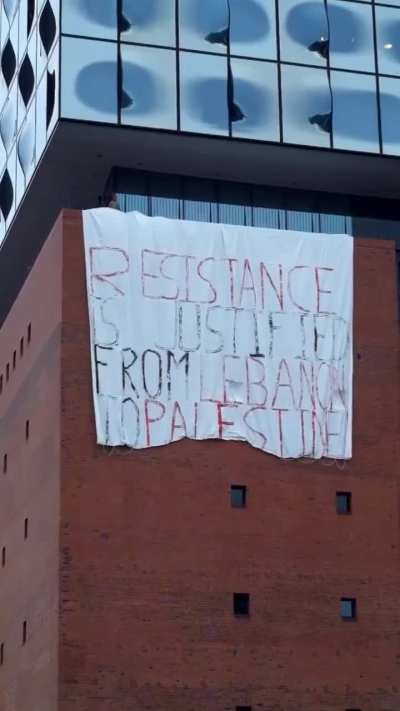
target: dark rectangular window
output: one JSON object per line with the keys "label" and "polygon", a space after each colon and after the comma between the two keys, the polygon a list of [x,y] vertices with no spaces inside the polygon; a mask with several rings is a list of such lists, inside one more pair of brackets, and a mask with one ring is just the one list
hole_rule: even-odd
{"label": "dark rectangular window", "polygon": [[233,593],[233,611],[236,616],[249,616],[250,600],[250,595],[247,593]]}
{"label": "dark rectangular window", "polygon": [[31,323],[28,324],[27,333],[27,340],[29,344],[31,342],[31,338],[32,332]]}
{"label": "dark rectangular window", "polygon": [[8,362],[6,365],[6,382],[10,381],[9,380],[10,374],[10,365]]}
{"label": "dark rectangular window", "polygon": [[0,375],[0,394],[2,393],[3,389],[3,375]]}
{"label": "dark rectangular window", "polygon": [[24,525],[24,538],[27,539],[28,537],[28,518],[25,518]]}
{"label": "dark rectangular window", "polygon": [[352,493],[350,492],[340,491],[336,493],[336,508],[337,514],[352,514]]}
{"label": "dark rectangular window", "polygon": [[4,545],[2,548],[1,559],[1,563],[2,567],[5,567],[6,561],[6,549]]}
{"label": "dark rectangular window", "polygon": [[8,463],[8,459],[7,454],[4,454],[3,459],[3,473],[6,473],[7,471]]}
{"label": "dark rectangular window", "polygon": [[27,640],[27,622],[26,619],[23,623],[22,638],[22,643],[25,644]]}
{"label": "dark rectangular window", "polygon": [[231,506],[237,508],[244,508],[246,505],[246,496],[247,490],[246,486],[242,485],[231,485]]}
{"label": "dark rectangular window", "polygon": [[252,711],[252,706],[246,706],[240,705],[242,706],[236,706],[236,711]]}
{"label": "dark rectangular window", "polygon": [[13,368],[15,371],[17,358],[17,354],[16,350],[14,350],[13,355]]}
{"label": "dark rectangular window", "polygon": [[20,354],[20,358],[22,358],[24,353],[24,339],[23,336],[20,340],[20,345],[19,350]]}
{"label": "dark rectangular window", "polygon": [[25,439],[27,440],[29,439],[30,427],[30,421],[28,420],[26,420],[25,427]]}
{"label": "dark rectangular window", "polygon": [[356,618],[357,610],[356,598],[341,598],[340,608],[341,610],[341,615],[342,619],[349,620]]}
{"label": "dark rectangular window", "polygon": [[1,643],[0,646],[0,665],[3,665],[4,663],[4,643]]}

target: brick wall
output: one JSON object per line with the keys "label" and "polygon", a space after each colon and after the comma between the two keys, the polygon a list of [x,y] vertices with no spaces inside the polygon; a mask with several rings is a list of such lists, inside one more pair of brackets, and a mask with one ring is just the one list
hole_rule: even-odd
{"label": "brick wall", "polygon": [[[248,704],[261,711],[343,711],[350,708],[365,711],[394,711],[400,708],[400,637],[398,459],[398,416],[399,374],[394,247],[389,242],[361,240],[356,243],[354,457],[349,463],[281,461],[241,443],[186,441],[164,447],[140,451],[110,450],[96,446],[91,388],[87,310],[80,217],[69,212],[64,227],[63,372],[61,582],[61,644],[60,711],[218,711]],[[232,592],[251,593],[251,614],[247,620],[232,616]],[[248,505],[245,510],[230,508],[229,485],[244,484],[248,487]],[[340,620],[340,597],[357,597],[359,618],[354,623]],[[336,490],[352,490],[353,516],[337,516],[335,508]]]}
{"label": "brick wall", "polygon": [[[140,451],[110,450],[96,446],[91,388],[88,326],[80,213],[65,212],[54,229],[0,334],[0,376],[10,361],[10,377],[0,396],[0,546],[7,546],[6,567],[0,567],[0,642],[5,641],[4,663],[0,668],[0,711],[232,711],[238,705],[252,705],[254,711],[397,711],[400,707],[399,503],[398,490],[399,391],[398,333],[394,249],[390,243],[359,240],[356,245],[354,458],[348,463],[282,461],[241,443],[184,441],[165,447]],[[232,615],[232,592],[248,592],[251,596],[250,617],[239,619]],[[231,483],[248,486],[248,506],[244,509],[230,508],[229,490]],[[353,515],[337,516],[334,496],[339,489],[353,492]],[[357,597],[358,616],[355,622],[342,622],[339,612],[340,597]],[[58,549],[60,553],[59,655],[56,612]],[[27,644],[22,644],[23,620],[27,620]],[[28,540],[24,539],[24,518],[29,518]],[[31,343],[26,345],[28,323],[32,322]],[[3,454],[7,453],[7,473],[1,471]],[[59,663],[58,704],[56,698],[57,656]],[[18,351],[21,336],[25,339],[22,359]],[[30,422],[28,441],[24,438],[27,418]],[[13,349],[18,357],[13,370]]]}
{"label": "brick wall", "polygon": [[[61,270],[62,224],[58,222],[0,331],[0,638],[3,648],[3,664],[0,651],[0,711],[55,711],[57,706],[59,529],[60,443]],[[24,621],[26,628],[24,643]]]}

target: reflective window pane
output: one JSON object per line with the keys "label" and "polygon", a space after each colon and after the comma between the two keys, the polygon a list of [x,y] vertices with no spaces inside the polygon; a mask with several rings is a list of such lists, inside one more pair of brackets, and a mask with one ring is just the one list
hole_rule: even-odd
{"label": "reflective window pane", "polygon": [[276,32],[275,3],[267,0],[247,0],[244,4],[242,0],[230,0],[231,23],[230,28],[230,49],[232,55],[241,55],[255,58],[276,59]]}
{"label": "reflective window pane", "polygon": [[328,23],[323,0],[306,0],[302,3],[297,0],[279,0],[281,57],[283,61],[287,61],[322,66],[326,66],[326,62],[328,47],[327,43],[328,37]]}
{"label": "reflective window pane", "polygon": [[384,153],[395,155],[400,155],[400,79],[381,77],[379,82],[380,86],[381,124],[382,128],[383,150]]}
{"label": "reflective window pane", "polygon": [[181,0],[179,4],[180,40],[180,47],[186,49],[193,49],[226,54],[229,20],[227,0]]}
{"label": "reflective window pane", "polygon": [[69,0],[62,2],[62,33],[85,36],[96,38],[111,39],[117,39],[117,2],[112,2],[81,0]]}
{"label": "reflective window pane", "polygon": [[213,55],[202,55],[185,52],[180,52],[180,80],[181,128],[185,131],[227,135],[229,130],[229,122],[227,97],[228,65],[226,58]]}
{"label": "reflective window pane", "polygon": [[376,7],[376,24],[377,40],[378,62],[379,72],[383,74],[400,75],[400,8]]}
{"label": "reflective window pane", "polygon": [[372,6],[343,0],[329,0],[328,8],[330,27],[330,63],[332,67],[369,72],[375,72],[374,42],[373,37]]}
{"label": "reflective window pane", "polygon": [[[392,6],[400,6],[400,0],[390,0],[390,3],[389,0],[387,4],[390,4]],[[382,3],[374,3],[379,5]],[[387,2],[383,2],[384,6],[386,3]]]}
{"label": "reflective window pane", "polygon": [[231,61],[234,91],[234,100],[240,111],[241,119],[232,123],[232,136],[237,136],[262,140],[279,140],[279,119],[278,98],[277,65],[273,63],[238,59],[233,58]]}
{"label": "reflective window pane", "polygon": [[226,54],[229,41],[231,54],[256,58],[276,59],[276,36],[275,3],[271,1],[261,0],[230,0],[229,6],[226,0],[181,0],[179,8],[180,12],[180,47],[184,49],[192,49]]}
{"label": "reflective window pane", "polygon": [[177,126],[176,79],[176,52],[173,50],[134,46],[127,44],[121,44],[122,74],[122,92],[121,123],[128,124],[176,130]]}
{"label": "reflective window pane", "polygon": [[330,147],[331,98],[326,70],[293,66],[282,65],[282,96],[283,118],[283,131],[284,141],[291,143]]}
{"label": "reflective window pane", "polygon": [[62,44],[61,78],[62,92],[61,112],[62,117],[113,123],[118,121],[117,90],[117,65],[118,47],[117,43],[83,39],[72,37],[63,37]]}
{"label": "reflective window pane", "polygon": [[121,37],[122,41],[174,47],[176,43],[175,30],[175,0],[146,0],[146,2],[139,2],[136,0],[122,0]]}
{"label": "reflective window pane", "polygon": [[331,76],[333,95],[333,147],[350,150],[373,152],[379,152],[379,142],[376,85],[376,77],[346,72],[332,71]]}

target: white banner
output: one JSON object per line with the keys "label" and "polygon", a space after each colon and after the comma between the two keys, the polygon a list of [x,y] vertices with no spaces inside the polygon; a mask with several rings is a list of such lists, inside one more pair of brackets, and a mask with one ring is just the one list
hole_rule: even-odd
{"label": "white banner", "polygon": [[83,212],[91,343],[94,402],[98,442],[107,445],[126,445],[136,448],[164,445],[182,438],[241,440],[279,457],[350,458],[352,450],[352,322],[353,300],[353,240],[350,236],[315,234],[151,218],[135,212],[125,214],[115,210],[102,208]]}

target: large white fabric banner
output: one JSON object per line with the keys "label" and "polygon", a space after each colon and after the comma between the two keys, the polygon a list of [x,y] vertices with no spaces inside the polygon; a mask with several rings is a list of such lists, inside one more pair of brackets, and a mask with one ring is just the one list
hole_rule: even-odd
{"label": "large white fabric banner", "polygon": [[136,448],[164,445],[182,438],[243,440],[264,451],[285,458],[311,457],[350,458],[352,451],[352,322],[353,300],[353,239],[345,235],[326,235],[170,220],[102,208],[83,212],[91,343],[94,401],[98,443],[106,445],[126,445]]}

